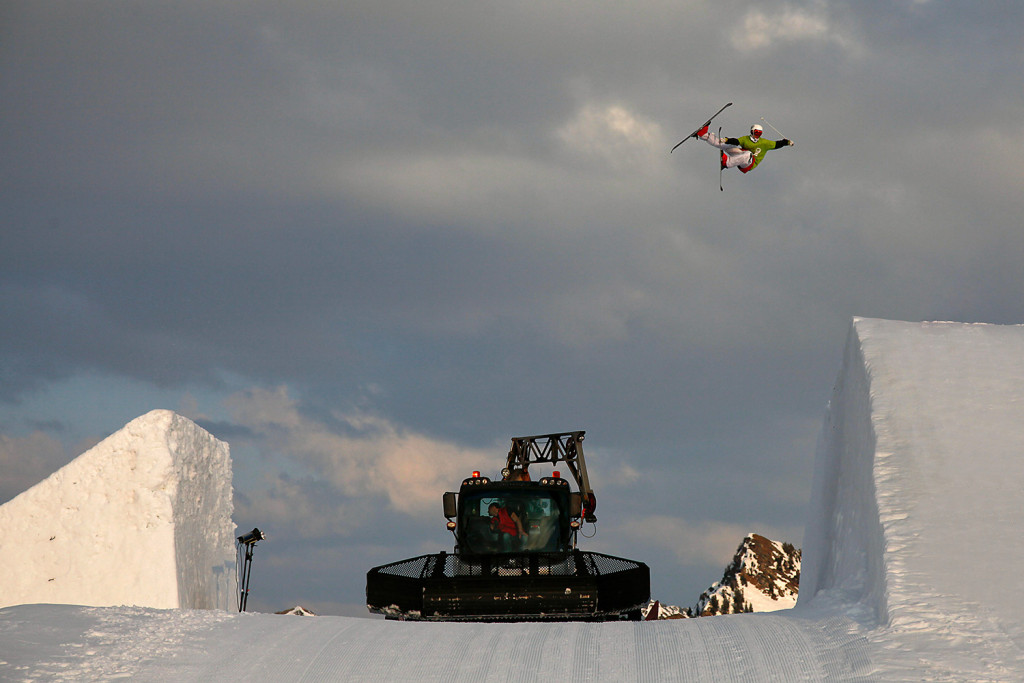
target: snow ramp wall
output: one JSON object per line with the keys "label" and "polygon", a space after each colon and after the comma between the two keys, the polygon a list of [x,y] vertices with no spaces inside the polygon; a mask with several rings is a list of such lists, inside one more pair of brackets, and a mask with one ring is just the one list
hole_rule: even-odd
{"label": "snow ramp wall", "polygon": [[858,602],[872,610],[880,623],[896,627],[944,621],[957,613],[1002,624],[1008,632],[1020,631],[1024,600],[1019,570],[1024,564],[1024,548],[1019,531],[1024,504],[1024,326],[953,323],[914,323],[855,318],[847,339],[842,367],[828,409],[817,451],[812,497],[806,529],[799,601],[805,603],[827,595],[842,602]]}
{"label": "snow ramp wall", "polygon": [[234,561],[232,511],[232,471],[228,446],[191,421],[168,410],[156,410],[139,417],[38,484],[0,507],[0,606],[30,603],[47,603],[101,606],[134,605],[160,608],[229,608],[233,603]]}

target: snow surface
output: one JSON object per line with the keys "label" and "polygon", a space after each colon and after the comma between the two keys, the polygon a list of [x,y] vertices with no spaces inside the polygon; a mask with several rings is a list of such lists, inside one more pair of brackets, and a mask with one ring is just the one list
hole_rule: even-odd
{"label": "snow surface", "polygon": [[194,423],[168,410],[155,410],[136,419],[47,478],[0,507],[0,606],[28,603],[59,603],[100,606],[125,604],[165,608],[228,608],[234,604],[234,558],[232,514],[231,463],[227,446]]}
{"label": "snow surface", "polygon": [[1024,564],[1024,544],[1018,531],[1024,506],[1024,327],[951,323],[906,323],[856,318],[847,343],[843,367],[822,433],[804,548],[799,604],[829,595],[838,602],[859,604],[871,610],[880,625],[874,638],[884,645],[885,658],[909,680],[919,679],[919,670],[956,680],[1024,680],[1024,587],[1019,570]]}
{"label": "snow surface", "polygon": [[104,680],[128,676],[134,681],[226,680],[231,681],[470,681],[739,681],[862,680],[870,661],[864,654],[867,644],[846,619],[829,615],[781,618],[774,613],[644,622],[541,624],[447,624],[400,622],[341,617],[235,614],[216,611],[157,610],[137,608],[95,608],[33,605],[0,609],[0,674],[0,678],[27,680]]}
{"label": "snow surface", "polygon": [[1024,327],[894,322],[855,318],[817,451],[814,485],[803,547],[802,583],[797,607],[779,612],[644,622],[596,624],[431,624],[334,617],[313,617],[120,607],[24,605],[0,609],[0,680],[87,680],[129,677],[138,680],[532,681],[536,680],[921,681],[1024,681],[1024,593],[1020,576],[1024,547],[1017,531],[1024,508],[1024,448]]}

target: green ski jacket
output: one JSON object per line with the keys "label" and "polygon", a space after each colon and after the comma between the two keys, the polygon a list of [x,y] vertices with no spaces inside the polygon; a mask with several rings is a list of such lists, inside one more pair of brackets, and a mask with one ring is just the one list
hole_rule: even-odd
{"label": "green ski jacket", "polygon": [[748,170],[754,170],[763,158],[765,152],[776,148],[778,142],[767,139],[762,136],[758,141],[754,141],[749,135],[738,138],[728,138],[725,142],[735,145],[752,152],[753,160],[753,166]]}

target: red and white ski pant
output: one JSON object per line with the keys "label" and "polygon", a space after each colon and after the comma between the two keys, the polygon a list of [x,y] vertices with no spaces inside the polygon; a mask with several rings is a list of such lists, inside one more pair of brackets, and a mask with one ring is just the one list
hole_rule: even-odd
{"label": "red and white ski pant", "polygon": [[723,168],[728,168],[739,167],[742,172],[746,173],[753,168],[754,157],[751,152],[740,147],[726,143],[724,138],[720,138],[714,133],[710,131],[705,135],[700,138],[712,146],[722,150],[721,164]]}

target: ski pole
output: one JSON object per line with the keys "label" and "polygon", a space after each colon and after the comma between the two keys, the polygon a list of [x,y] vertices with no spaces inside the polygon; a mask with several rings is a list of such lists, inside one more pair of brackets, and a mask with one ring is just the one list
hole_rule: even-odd
{"label": "ski pole", "polygon": [[[763,117],[761,117],[761,120],[780,136],[785,139],[789,139]],[[791,139],[790,141],[792,144],[793,142]]]}

